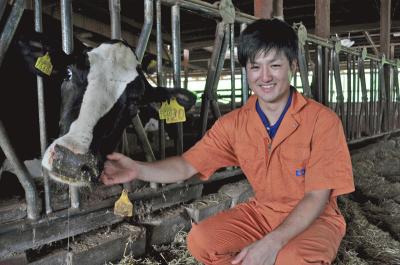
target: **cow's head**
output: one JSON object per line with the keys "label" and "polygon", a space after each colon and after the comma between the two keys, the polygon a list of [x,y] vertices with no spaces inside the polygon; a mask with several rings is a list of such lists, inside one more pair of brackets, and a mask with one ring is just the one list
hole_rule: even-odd
{"label": "cow's head", "polygon": [[136,55],[130,47],[121,41],[111,41],[82,54],[81,58],[77,58],[77,62],[68,67],[69,75],[62,85],[61,90],[62,103],[60,117],[60,131],[62,136],[54,141],[46,151],[41,164],[51,177],[57,181],[78,186],[88,185],[92,181],[97,179],[100,173],[105,156],[114,150],[121,136],[124,129],[131,121],[134,116],[138,114],[138,110],[141,105],[153,102],[160,102],[175,97],[187,109],[194,105],[196,99],[193,93],[180,89],[154,88],[148,83],[140,69]]}

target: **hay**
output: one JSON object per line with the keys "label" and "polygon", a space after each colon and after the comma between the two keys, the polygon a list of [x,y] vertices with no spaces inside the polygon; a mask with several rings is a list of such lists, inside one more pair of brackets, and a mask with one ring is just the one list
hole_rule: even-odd
{"label": "hay", "polygon": [[363,214],[362,210],[358,204],[346,198],[342,198],[341,201],[343,204],[342,210],[348,222],[348,231],[343,244],[345,248],[357,251],[364,260],[368,260],[368,263],[372,262],[372,264],[400,264],[400,243],[392,238],[389,233],[383,231],[376,226],[368,222],[367,218]]}
{"label": "hay", "polygon": [[186,247],[186,241],[187,233],[183,231],[179,231],[175,237],[173,242],[167,245],[153,246],[153,251],[157,253],[158,259],[153,254],[153,257],[147,257],[136,258],[131,255],[127,255],[124,253],[123,259],[117,263],[108,263],[108,265],[160,265],[164,264],[173,265],[202,265],[198,262],[191,256]]}

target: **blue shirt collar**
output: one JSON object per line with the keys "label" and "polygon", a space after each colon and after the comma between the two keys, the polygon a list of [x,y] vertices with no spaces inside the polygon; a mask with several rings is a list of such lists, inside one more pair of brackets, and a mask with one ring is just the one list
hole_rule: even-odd
{"label": "blue shirt collar", "polygon": [[288,98],[288,100],[283,111],[282,112],[278,120],[275,124],[271,126],[265,114],[260,107],[258,99],[257,98],[256,105],[256,110],[264,125],[271,139],[273,139],[276,134],[279,127],[286,113],[290,106],[292,100],[292,96],[293,92],[291,88],[290,90],[290,94]]}

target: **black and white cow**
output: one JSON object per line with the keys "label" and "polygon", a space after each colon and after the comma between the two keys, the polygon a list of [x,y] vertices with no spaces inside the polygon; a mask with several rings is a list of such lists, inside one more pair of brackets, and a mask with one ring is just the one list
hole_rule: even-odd
{"label": "black and white cow", "polygon": [[43,168],[47,170],[50,176],[57,181],[79,186],[87,185],[98,177],[106,155],[114,150],[124,130],[138,112],[140,106],[154,102],[161,102],[176,96],[179,103],[184,106],[186,110],[195,104],[196,96],[187,90],[179,89],[154,88],[147,81],[141,70],[135,53],[126,43],[119,41],[111,41],[82,54],[77,60],[85,64],[73,64],[69,69],[71,75],[69,79],[64,81],[61,89],[62,97],[62,108],[60,120],[61,132],[63,136],[57,139],[50,145],[45,154],[42,161]]}
{"label": "black and white cow", "polygon": [[[66,134],[72,144],[77,132],[82,128],[82,117],[101,118],[97,121],[91,120],[95,125],[92,129],[92,141],[88,150],[95,154],[97,164],[101,166],[101,162],[105,155],[114,149],[124,128],[137,113],[137,109],[145,107],[151,102],[159,102],[175,96],[182,105],[187,109],[195,103],[195,97],[192,93],[178,89],[154,88],[147,82],[142,73],[132,50],[126,45],[120,42],[105,44],[91,51],[75,38],[74,41],[74,52],[70,56],[61,51],[61,31],[59,22],[47,16],[43,16],[44,34],[34,33],[33,11],[25,10],[23,16],[0,69],[0,79],[2,86],[0,97],[0,117],[10,138],[12,144],[21,160],[29,160],[40,157],[36,79],[38,74],[44,77],[47,127],[48,138],[55,139],[60,136]],[[50,77],[33,68],[37,58],[49,52],[53,67]],[[108,49],[104,47],[120,47],[119,50],[126,53],[119,55],[117,51],[113,56],[105,54],[115,48]],[[0,29],[4,27],[5,20],[10,10],[6,10],[5,14],[0,22]],[[103,113],[99,115],[93,107],[100,102]],[[100,87],[105,84],[109,85],[107,89],[93,91],[90,87]],[[2,164],[4,170],[4,154],[0,151],[0,172]],[[101,102],[101,91],[111,93]],[[71,147],[73,151],[81,152],[85,149]],[[89,116],[81,110],[90,111]],[[125,77],[129,71],[132,77]],[[70,125],[76,120],[74,124],[70,131]],[[113,78],[107,79],[112,72]],[[134,58],[128,64],[128,58]],[[108,103],[113,105],[106,109]],[[51,164],[48,168],[51,171]]]}

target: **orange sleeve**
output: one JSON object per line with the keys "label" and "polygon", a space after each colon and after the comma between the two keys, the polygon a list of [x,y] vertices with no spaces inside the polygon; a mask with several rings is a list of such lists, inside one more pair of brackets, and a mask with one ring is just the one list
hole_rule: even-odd
{"label": "orange sleeve", "polygon": [[311,143],[311,153],[310,158],[307,164],[305,178],[305,192],[321,189],[332,189],[332,198],[339,195],[349,193],[354,191],[354,185],[351,160],[341,121],[335,113],[324,109],[320,112],[316,121]]}
{"label": "orange sleeve", "polygon": [[217,169],[229,166],[238,165],[238,162],[233,150],[231,142],[233,138],[233,133],[234,131],[227,128],[232,122],[232,117],[229,118],[225,116],[216,121],[210,130],[208,130],[201,140],[183,154],[183,158],[195,168],[200,173],[199,177],[203,180],[207,180]]}

